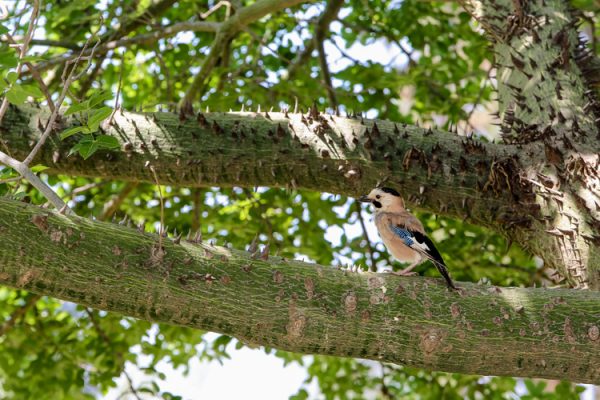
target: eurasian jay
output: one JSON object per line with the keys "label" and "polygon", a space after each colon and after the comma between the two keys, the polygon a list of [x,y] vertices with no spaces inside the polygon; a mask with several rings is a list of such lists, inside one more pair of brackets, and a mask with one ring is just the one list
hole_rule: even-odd
{"label": "eurasian jay", "polygon": [[405,209],[404,201],[398,192],[390,188],[382,187],[373,189],[368,195],[359,197],[359,201],[372,203],[375,208],[375,224],[386,247],[396,260],[404,263],[411,262],[409,266],[401,271],[392,273],[405,276],[412,275],[411,270],[424,261],[429,260],[433,263],[444,278],[448,287],[456,290],[443,259],[431,240],[426,235],[422,223],[414,216]]}

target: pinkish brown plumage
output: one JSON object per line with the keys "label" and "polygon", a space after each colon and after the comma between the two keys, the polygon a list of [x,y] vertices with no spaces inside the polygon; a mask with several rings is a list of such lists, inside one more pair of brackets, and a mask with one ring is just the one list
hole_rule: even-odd
{"label": "pinkish brown plumage", "polygon": [[445,280],[449,288],[456,289],[449,275],[443,259],[433,243],[427,236],[421,222],[413,215],[405,209],[404,201],[396,190],[388,188],[375,188],[367,196],[362,196],[359,201],[372,203],[375,208],[375,224],[384,243],[389,252],[399,261],[405,263],[411,263],[408,267],[401,271],[394,273],[400,275],[409,275],[414,267],[427,260],[431,260]]}

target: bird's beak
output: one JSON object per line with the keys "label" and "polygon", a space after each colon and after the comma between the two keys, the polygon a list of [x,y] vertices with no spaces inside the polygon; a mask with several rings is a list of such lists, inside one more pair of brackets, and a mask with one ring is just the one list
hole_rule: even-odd
{"label": "bird's beak", "polygon": [[358,198],[358,200],[359,202],[372,203],[372,199],[371,199],[366,195],[364,195]]}

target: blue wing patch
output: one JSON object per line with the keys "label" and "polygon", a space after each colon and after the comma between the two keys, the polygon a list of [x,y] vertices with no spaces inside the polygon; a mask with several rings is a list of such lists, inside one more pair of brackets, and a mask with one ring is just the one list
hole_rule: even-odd
{"label": "blue wing patch", "polygon": [[394,234],[398,236],[403,242],[407,246],[422,254],[430,260],[431,260],[446,281],[448,288],[456,289],[455,285],[450,277],[446,266],[444,260],[432,241],[425,235],[417,231],[411,231],[398,225],[390,224],[390,228]]}
{"label": "blue wing patch", "polygon": [[414,244],[414,236],[409,230],[401,228],[401,227],[397,225],[391,224],[391,228],[394,233],[401,238],[404,244],[410,247]]}

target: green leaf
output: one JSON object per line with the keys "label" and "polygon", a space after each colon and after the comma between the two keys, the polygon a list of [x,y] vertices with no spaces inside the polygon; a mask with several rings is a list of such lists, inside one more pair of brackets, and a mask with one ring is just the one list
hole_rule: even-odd
{"label": "green leaf", "polygon": [[18,77],[18,74],[14,71],[9,71],[6,76],[6,79],[9,83],[13,84],[17,81]]}
{"label": "green leaf", "polygon": [[12,197],[16,200],[20,200],[27,196],[27,192],[23,191],[20,191],[12,195]]}
{"label": "green leaf", "polygon": [[49,168],[49,167],[39,164],[32,167],[31,166],[31,171],[35,173],[41,172]]}
{"label": "green leaf", "polygon": [[63,116],[67,116],[77,112],[79,112],[87,110],[90,108],[89,105],[88,101],[85,101],[80,103],[71,105],[65,112]]}
{"label": "green leaf", "polygon": [[86,160],[90,157],[99,149],[98,145],[96,141],[91,141],[93,142],[81,142],[79,143],[80,147],[78,149],[80,156]]}
{"label": "green leaf", "polygon": [[87,123],[88,128],[93,132],[97,130],[99,126],[100,122],[107,118],[112,112],[112,108],[106,106],[99,109],[91,111]]}
{"label": "green leaf", "polygon": [[5,34],[9,32],[9,29],[8,28],[1,24],[0,25],[0,35]]}
{"label": "green leaf", "polygon": [[6,46],[6,47],[0,49],[0,65],[4,68],[13,68],[17,66],[18,62],[15,51],[11,49]]}
{"label": "green leaf", "polygon": [[77,127],[72,127],[62,132],[60,136],[61,140],[63,140],[77,133],[83,132],[85,127],[81,126],[75,126]]}
{"label": "green leaf", "polygon": [[112,149],[119,148],[120,146],[119,140],[115,138],[116,137],[105,135],[101,135],[97,136],[96,141],[98,144],[99,148],[104,149]]}
{"label": "green leaf", "polygon": [[43,96],[42,92],[37,86],[32,84],[27,84],[29,85],[21,85],[21,87],[25,93],[29,96],[33,97],[34,98],[39,98]]}
{"label": "green leaf", "polygon": [[88,101],[89,103],[89,108],[93,108],[97,105],[112,98],[113,96],[111,92],[105,91],[104,92],[100,92],[93,95],[92,95]]}
{"label": "green leaf", "polygon": [[22,104],[26,101],[28,94],[19,86],[12,86],[6,93],[6,97],[10,103],[17,105],[21,105]]}

